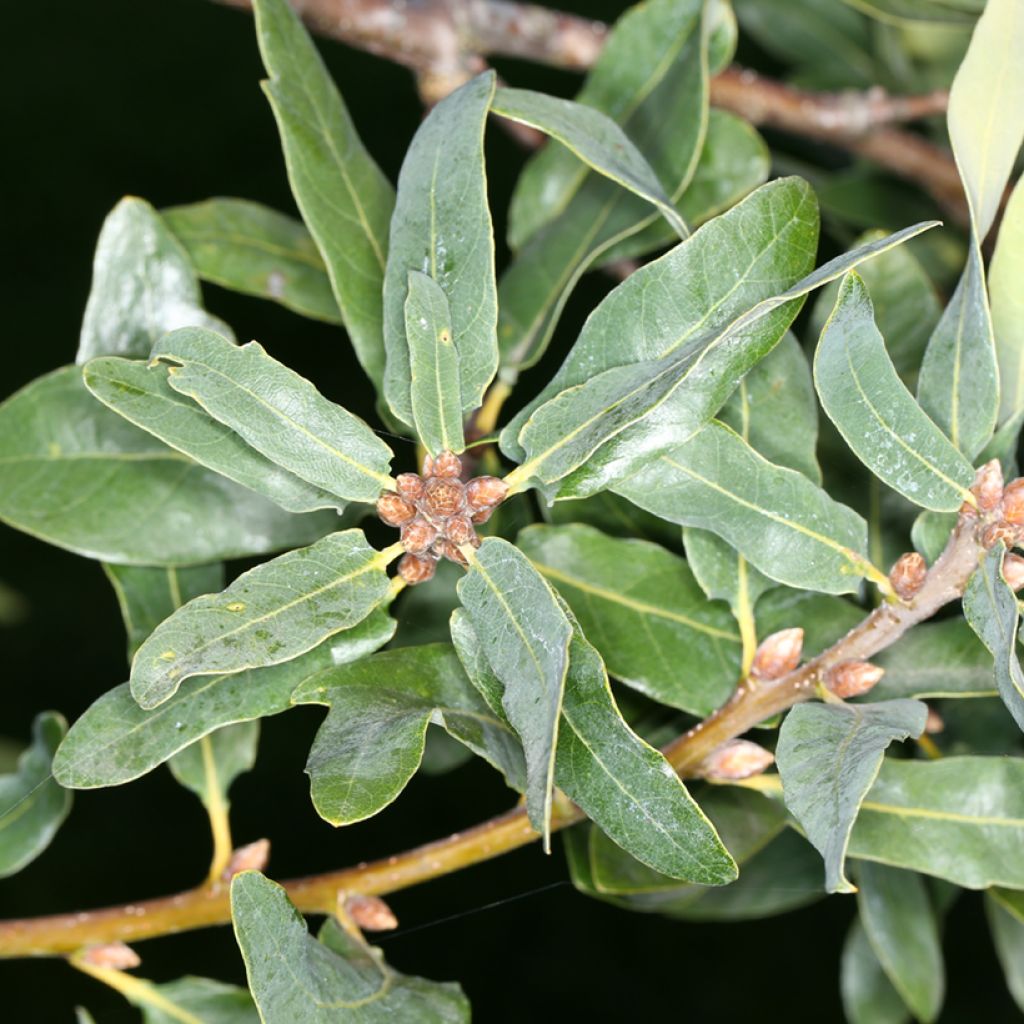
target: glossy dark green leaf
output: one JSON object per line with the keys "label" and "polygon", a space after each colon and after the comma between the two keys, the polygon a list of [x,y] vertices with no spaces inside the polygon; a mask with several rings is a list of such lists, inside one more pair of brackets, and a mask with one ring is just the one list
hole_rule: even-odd
{"label": "glossy dark green leaf", "polygon": [[93,278],[84,318],[76,361],[81,364],[96,356],[113,354],[146,359],[156,341],[167,331],[188,326],[207,327],[230,337],[230,327],[204,311],[197,276],[185,250],[165,225],[158,214],[146,201],[129,196],[121,201],[107,217],[99,238],[93,264]]}
{"label": "glossy dark green leaf", "polygon": [[538,129],[561,143],[589,167],[656,206],[678,235],[685,238],[689,231],[647,161],[615,121],[600,111],[584,103],[572,102],[529,90],[502,87],[497,90],[490,108],[501,116]]}
{"label": "glossy dark green leaf", "polygon": [[889,700],[895,698],[942,698],[995,696],[997,692],[993,683],[992,658],[966,622],[960,618],[918,625],[895,644],[871,659],[885,670],[885,674],[868,695],[868,700]]}
{"label": "glossy dark green leaf", "polygon": [[964,756],[932,761],[885,760],[875,783],[865,799],[851,837],[847,855],[907,868],[940,877],[972,890],[998,885],[1024,889],[1024,860],[1018,855],[1024,840],[1024,760],[1010,757]]}
{"label": "glossy dark green leaf", "polygon": [[1024,186],[1018,183],[1006,205],[989,269],[989,287],[992,324],[999,371],[1000,391],[999,421],[1002,425],[1024,411],[1024,290],[1019,286],[1024,273]]}
{"label": "glossy dark green leaf", "polygon": [[57,712],[43,712],[34,719],[32,742],[20,756],[14,773],[0,776],[0,878],[15,874],[37,857],[49,844],[70,810],[72,797],[51,775],[51,764],[56,750],[67,730],[67,723]]}
{"label": "glossy dark green leaf", "polygon": [[844,1012],[849,1024],[904,1024],[909,1018],[909,1011],[899,994],[888,979],[871,945],[859,920],[855,920],[851,926],[844,944],[840,964],[840,988]]}
{"label": "glossy dark green leaf", "polygon": [[412,415],[418,439],[431,456],[443,451],[462,453],[464,446],[459,354],[454,343],[451,312],[445,292],[433,278],[418,271],[410,271],[408,277],[408,294],[405,304],[405,332],[409,350],[410,396]]}
{"label": "glossy dark green leaf", "polygon": [[653,461],[635,475],[616,484],[615,491],[657,515],[683,525],[711,530],[728,542],[766,576],[791,586],[833,593],[856,592],[861,576],[879,576],[866,558],[867,528],[860,516],[834,500],[800,473],[769,464],[729,428],[714,422],[685,444]]}
{"label": "glossy dark green leaf", "polygon": [[217,197],[197,203],[167,208],[160,215],[187,251],[197,272],[202,279],[235,291],[271,300],[304,316],[339,324],[341,318],[324,262],[313,238],[301,222],[259,203],[241,199]]}
{"label": "glossy dark green leaf", "polygon": [[173,364],[167,381],[174,390],[195,400],[209,415],[231,429],[260,454],[301,479],[346,500],[374,502],[382,489],[393,486],[388,472],[392,452],[364,421],[328,400],[310,382],[267,354],[256,341],[240,347],[209,331],[181,330],[165,336],[154,350],[154,356]]}
{"label": "glossy dark green leaf", "polygon": [[313,541],[329,529],[333,515],[294,516],[265,499],[202,467],[107,410],[86,391],[79,367],[66,367],[34,381],[0,405],[0,519],[43,540],[87,556],[118,563],[144,565],[182,565],[260,554]]}
{"label": "glossy dark green leaf", "polygon": [[922,410],[897,375],[875,322],[872,304],[865,285],[855,272],[844,278],[833,312],[823,328],[815,357],[815,381],[822,406],[856,455],[877,477],[916,505],[935,511],[956,511],[970,495],[974,469]]}
{"label": "glossy dark green leaf", "polygon": [[284,889],[256,872],[246,871],[235,877],[231,885],[232,916],[236,938],[245,962],[249,985],[263,1021],[272,1024],[289,1021],[305,1024],[342,1024],[346,1022],[412,1024],[468,1024],[471,1009],[457,984],[437,983],[399,974],[387,965],[379,951],[343,931],[334,919],[328,919],[319,941],[308,934],[304,920],[290,902]]}
{"label": "glossy dark green leaf", "polygon": [[394,415],[412,426],[411,379],[404,312],[410,271],[419,271],[431,277],[441,288],[449,303],[453,339],[458,356],[462,409],[467,412],[478,407],[497,368],[497,290],[495,280],[493,232],[487,202],[482,136],[495,85],[495,73],[486,71],[436,104],[419,128],[407,152],[399,178],[397,202],[391,224],[390,243],[384,285],[384,333],[387,357],[383,392]]}
{"label": "glossy dark green leaf", "polygon": [[679,548],[679,531],[675,526],[655,516],[624,498],[610,491],[601,491],[587,498],[570,502],[558,502],[541,509],[544,519],[555,525],[584,524],[599,530],[609,536],[631,539],[643,539],[657,543],[666,548]]}
{"label": "glossy dark green leaf", "polygon": [[169,386],[167,365],[127,360],[115,357],[102,357],[90,361],[82,372],[86,386],[94,396],[119,415],[200,464],[270,499],[288,511],[301,512],[327,508],[342,509],[345,502],[283,469],[251,447],[228,427],[211,417],[197,404]]}
{"label": "glossy dark green leaf", "polygon": [[830,892],[854,892],[843,870],[850,834],[860,806],[877,775],[886,748],[894,741],[919,736],[924,728],[928,709],[923,703],[906,699],[873,704],[811,703],[796,705],[783,720],[775,753],[787,807],[800,824],[810,841],[820,852],[825,863],[826,889]]}
{"label": "glossy dark green leaf", "polygon": [[1008,989],[1018,1007],[1024,1013],[1024,920],[1007,909],[1005,905],[990,893],[986,893],[985,908],[991,934],[998,958],[1003,971]]}
{"label": "glossy dark green leaf", "polygon": [[970,579],[963,597],[963,607],[966,620],[994,658],[995,684],[1001,698],[1020,728],[1024,731],[1024,673],[1016,652],[1019,611],[1015,592],[1005,581],[1002,574],[1002,565],[1005,549],[1000,542],[987,553],[983,563]]}
{"label": "glossy dark green leaf", "polygon": [[753,609],[760,597],[777,584],[756,569],[728,543],[709,531],[695,528],[684,528],[683,532],[687,562],[698,584],[709,599],[727,601],[737,623],[753,623]]}
{"label": "glossy dark green leaf", "polygon": [[171,697],[182,682],[192,676],[240,672],[282,663],[316,647],[327,638],[357,625],[388,597],[390,586],[385,569],[394,552],[379,552],[368,545],[360,529],[331,534],[311,546],[289,552],[242,574],[223,592],[195,598],[162,623],[139,649],[132,663],[131,690],[141,707],[151,709]]}
{"label": "glossy dark green leaf", "polygon": [[922,878],[915,873],[881,864],[866,862],[858,866],[857,876],[859,887],[858,901],[861,921],[870,944],[889,980],[918,1020],[928,1022],[935,1020],[942,1006],[945,986],[944,970],[937,918]]}
{"label": "glossy dark green leaf", "polygon": [[722,704],[732,691],[739,673],[739,637],[724,606],[707,603],[685,561],[657,546],[640,540],[614,539],[584,525],[533,526],[520,533],[516,544],[569,604],[587,636],[601,654],[611,675],[660,702],[703,716]]}
{"label": "glossy dark green leaf", "polygon": [[193,792],[206,807],[214,806],[225,808],[229,806],[228,793],[233,782],[238,776],[251,770],[255,763],[259,739],[260,729],[258,721],[250,721],[222,727],[171,757],[167,765],[178,782]]}
{"label": "glossy dark green leaf", "polygon": [[392,638],[396,623],[380,608],[358,625],[305,654],[281,665],[228,675],[196,677],[185,681],[171,698],[149,712],[141,709],[132,696],[128,682],[117,687],[97,699],[73,725],[54,759],[54,776],[68,788],[85,789],[124,784],[147,773],[183,749],[224,726],[278,714],[291,707],[291,694],[302,682],[326,668],[355,660],[374,651]]}
{"label": "glossy dark green leaf", "polygon": [[135,994],[128,996],[130,1002],[142,1011],[143,1024],[235,1024],[260,1024],[260,1019],[252,998],[245,989],[203,977],[186,976],[171,982],[157,984],[141,981],[141,988],[133,987]]}
{"label": "glossy dark green leaf", "polygon": [[345,105],[297,14],[285,0],[258,0],[254,4],[258,42],[270,80],[263,84],[280,132],[289,179],[295,200],[324,260],[337,303],[360,364],[380,391],[384,370],[383,319],[381,296],[386,258],[388,226],[394,204],[394,190],[360,141]]}
{"label": "glossy dark green leaf", "polygon": [[324,704],[331,708],[313,744],[306,767],[311,780],[312,799],[319,815],[335,825],[349,824],[375,815],[398,796],[421,764],[428,724],[437,720],[455,738],[492,763],[508,777],[513,786],[522,787],[525,777],[522,749],[510,726],[493,713],[467,678],[450,644],[432,644],[391,650],[343,667],[331,667],[304,681],[293,693],[293,704]]}
{"label": "glossy dark green leaf", "polygon": [[458,594],[491,668],[504,687],[503,704],[509,720],[523,742],[527,767],[527,806],[533,826],[543,834],[546,847],[550,842],[550,819],[553,794],[556,744],[568,664],[572,628],[549,585],[523,554],[506,541],[492,537],[484,541],[471,560],[469,571],[458,583]]}

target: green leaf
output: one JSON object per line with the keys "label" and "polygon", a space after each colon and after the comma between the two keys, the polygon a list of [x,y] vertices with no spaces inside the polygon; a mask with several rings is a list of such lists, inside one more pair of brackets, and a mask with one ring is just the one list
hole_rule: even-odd
{"label": "green leaf", "polygon": [[969,25],[981,11],[984,0],[845,0],[845,2],[885,22],[896,24],[920,22],[955,25]]}
{"label": "green leaf", "polygon": [[925,762],[885,759],[876,781],[862,805],[847,852],[850,856],[904,867],[946,879],[965,888],[976,889],[999,885],[1024,889],[1024,861],[1018,856],[1024,839],[1024,760],[1010,757],[965,756]]}
{"label": "green leaf", "polygon": [[439,284],[450,306],[452,334],[458,357],[462,411],[477,409],[498,366],[497,291],[495,279],[493,233],[487,202],[483,147],[484,126],[495,88],[495,74],[490,71],[480,75],[439,102],[421,124],[407,152],[399,178],[397,202],[391,224],[390,245],[384,283],[384,333],[387,357],[383,392],[394,415],[412,425],[411,376],[404,310],[411,270],[422,272]]}
{"label": "green leaf", "polygon": [[647,161],[615,121],[601,112],[583,103],[572,102],[529,90],[502,87],[497,90],[491,105],[492,111],[503,117],[536,128],[560,142],[589,167],[656,206],[678,235],[684,238],[690,233]]}
{"label": "green leaf", "polygon": [[718,534],[768,577],[790,586],[838,594],[858,590],[860,577],[878,578],[881,574],[867,562],[867,527],[859,515],[835,501],[800,473],[770,464],[727,427],[713,422],[688,442],[654,461],[631,477],[616,484],[615,491],[657,515],[681,525],[705,528]]}
{"label": "green leaf", "polygon": [[840,987],[844,1012],[849,1024],[903,1024],[910,1016],[906,1005],[887,977],[867,938],[860,920],[855,920],[848,931],[840,962]]}
{"label": "green leaf", "polygon": [[94,1018],[92,1016],[85,1008],[80,1006],[76,1008],[76,1020],[77,1024],[95,1024]]}
{"label": "green leaf", "polygon": [[103,568],[115,591],[127,634],[129,661],[137,649],[159,624],[183,604],[197,596],[224,589],[224,571],[222,563],[201,566],[156,568],[105,564]]}
{"label": "green leaf", "polygon": [[753,609],[760,597],[776,584],[756,569],[729,544],[710,531],[686,527],[683,532],[687,561],[696,581],[709,599],[727,601],[736,621],[753,620]]}
{"label": "green leaf", "polygon": [[86,390],[78,367],[66,367],[36,380],[0,404],[0,518],[16,528],[80,554],[112,562],[147,565],[179,565],[261,554],[312,541],[330,528],[331,516],[293,516],[261,497],[192,462],[104,408]]}
{"label": "green leaf", "polygon": [[353,661],[371,653],[391,639],[396,623],[380,608],[352,629],[337,635],[305,655],[280,665],[228,675],[195,677],[185,681],[171,698],[149,712],[138,707],[126,682],[98,698],[74,724],[54,757],[53,774],[67,788],[86,789],[124,784],[147,773],[183,749],[223,727],[277,714],[291,708],[291,695],[298,686],[327,667]]}
{"label": "green leaf", "polygon": [[319,941],[308,934],[304,920],[290,902],[284,889],[256,872],[246,871],[235,877],[231,885],[232,915],[236,939],[242,952],[249,983],[262,1020],[274,1024],[291,1021],[307,1024],[341,1024],[345,1022],[421,1022],[425,1024],[455,1024],[470,1021],[470,1007],[457,984],[437,983],[399,974],[387,965],[378,951],[344,932],[334,919],[328,919]]}
{"label": "green leaf", "polygon": [[72,796],[55,781],[51,774],[51,763],[56,750],[67,730],[67,723],[57,712],[45,712],[36,716],[33,725],[32,743],[19,757],[16,770],[11,774],[0,776],[0,879],[15,874],[45,850],[70,811]]}
{"label": "green leaf", "polygon": [[463,452],[464,446],[459,354],[454,344],[451,312],[445,292],[434,279],[419,271],[411,270],[408,276],[408,294],[405,304],[405,330],[409,348],[410,392],[412,415],[418,439],[432,456],[444,451]]}
{"label": "green leaf", "polygon": [[259,1024],[260,1019],[251,997],[245,989],[203,977],[186,976],[171,982],[160,984],[133,978],[131,989],[123,993],[131,1004],[139,1008],[142,1013],[143,1024]]}
{"label": "green leaf", "polygon": [[518,739],[503,718],[496,717],[467,678],[450,644],[432,644],[387,651],[343,667],[330,667],[304,681],[293,693],[293,704],[323,704],[331,708],[314,741],[306,767],[316,812],[334,825],[350,824],[374,815],[396,799],[419,767],[423,756],[428,723],[438,721],[456,739],[491,762],[517,786],[522,786],[526,770]]}
{"label": "green leaf", "polygon": [[286,0],[258,0],[254,4],[259,51],[271,79],[263,84],[280,131],[289,180],[295,200],[324,260],[337,303],[360,364],[380,392],[384,370],[383,317],[381,299],[387,248],[387,231],[394,203],[394,190],[366,150],[356,132],[347,109],[301,21]]}
{"label": "green leaf", "polygon": [[963,598],[963,607],[966,620],[994,658],[995,683],[1001,698],[1020,728],[1024,731],[1024,673],[1016,652],[1019,611],[1015,592],[1005,581],[1002,574],[1002,565],[1005,549],[1000,542],[988,552],[981,567],[970,577]]}
{"label": "green leaf", "polygon": [[81,332],[76,362],[81,364],[98,355],[121,355],[145,359],[158,339],[167,331],[188,326],[206,327],[230,336],[230,327],[203,310],[199,285],[188,255],[148,202],[129,196],[117,205],[103,224],[94,259],[93,278]]}
{"label": "green leaf", "polygon": [[545,520],[554,525],[584,524],[599,530],[609,536],[631,539],[643,539],[659,544],[664,547],[678,547],[679,533],[677,528],[611,491],[602,491],[588,498],[569,502],[559,502],[540,509]]}
{"label": "green leaf", "polygon": [[919,701],[901,700],[874,704],[816,703],[796,705],[783,721],[775,754],[787,806],[825,862],[826,888],[829,892],[854,892],[854,888],[845,877],[844,864],[850,834],[858,811],[879,770],[885,749],[894,741],[919,736],[924,729],[928,708]]}
{"label": "green leaf", "polygon": [[531,526],[519,534],[517,546],[569,604],[588,638],[600,652],[611,675],[657,701],[704,716],[722,704],[733,690],[739,671],[739,638],[724,607],[707,603],[685,561],[646,541],[613,539],[589,527],[579,524],[562,526]]}
{"label": "green leaf", "polygon": [[356,626],[387,598],[391,588],[385,570],[391,555],[371,548],[359,529],[331,534],[309,547],[292,551],[240,575],[225,591],[193,599],[164,621],[138,650],[132,664],[131,691],[140,706],[149,710],[171,697],[182,682],[192,676],[231,673],[283,663],[315,647],[330,636]]}
{"label": "green leaf", "polygon": [[168,383],[169,368],[165,364],[126,360],[115,357],[101,357],[90,361],[82,371],[86,387],[102,403],[127,420],[198,463],[257,493],[265,496],[288,511],[301,512],[327,508],[343,509],[345,502],[283,469],[251,447],[236,433],[210,416],[196,403],[174,390]]}
{"label": "green leaf", "polygon": [[824,409],[859,459],[881,480],[916,505],[936,511],[955,511],[971,497],[969,489],[975,475],[972,466],[924,413],[900,379],[886,351],[884,340],[875,324],[872,304],[863,281],[854,271],[844,278],[834,309],[822,332],[815,358],[815,383]]}
{"label": "green leaf", "polygon": [[154,350],[154,358],[174,363],[167,380],[174,390],[195,400],[212,417],[225,425],[264,456],[303,480],[346,500],[374,502],[382,489],[393,487],[388,470],[393,453],[364,421],[323,397],[313,384],[267,354],[260,344],[252,342],[240,347],[209,331],[183,330],[165,336]]}
{"label": "green leaf", "polygon": [[990,893],[985,894],[985,907],[989,926],[996,952],[1006,980],[1007,986],[1017,1006],[1024,1012],[1024,920],[1011,912],[995,897]]}
{"label": "green leaf", "polygon": [[881,864],[867,862],[858,866],[857,876],[859,884],[858,906],[865,933],[889,980],[918,1020],[929,1022],[935,1020],[942,1006],[945,987],[944,970],[937,918],[923,880],[918,874]]}
{"label": "green leaf", "polygon": [[260,732],[258,720],[225,726],[175,754],[167,764],[178,782],[196,794],[206,808],[212,804],[225,809],[229,806],[228,793],[233,782],[240,775],[251,770],[255,763]]}
{"label": "green leaf", "polygon": [[341,319],[324,262],[313,238],[301,222],[259,203],[236,198],[212,198],[202,202],[168,208],[160,211],[164,221],[187,251],[198,274],[204,280],[241,293],[268,299],[304,316],[339,324]]}
{"label": "green leaf", "polygon": [[964,619],[958,618],[918,625],[897,643],[871,659],[885,670],[885,674],[868,695],[869,700],[887,700],[898,698],[990,697],[996,694],[992,677],[992,659]]}
{"label": "green leaf", "polygon": [[520,551],[506,541],[491,537],[472,556],[468,572],[458,583],[457,592],[492,669],[504,687],[503,708],[523,742],[527,768],[527,806],[531,822],[543,836],[546,849],[550,844],[550,819],[553,796],[556,745],[573,629],[550,587]]}
{"label": "green leaf", "polygon": [[912,525],[911,538],[915,550],[922,554],[930,565],[937,559],[945,547],[956,524],[957,515],[953,513],[939,513],[926,511],[919,514]]}
{"label": "green leaf", "polygon": [[999,371],[1000,391],[999,423],[1004,424],[1024,411],[1024,292],[1019,285],[1024,276],[1024,185],[1017,184],[1006,206],[989,269],[989,285],[992,325]]}

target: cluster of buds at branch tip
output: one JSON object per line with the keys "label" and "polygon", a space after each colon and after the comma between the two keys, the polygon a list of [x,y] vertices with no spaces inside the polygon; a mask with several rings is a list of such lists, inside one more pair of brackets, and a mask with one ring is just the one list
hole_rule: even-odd
{"label": "cluster of buds at branch tip", "polygon": [[398,566],[399,575],[410,586],[429,580],[434,574],[438,560],[444,557],[465,567],[467,560],[460,548],[480,546],[474,525],[486,522],[507,494],[508,488],[504,481],[492,476],[477,477],[465,483],[461,480],[462,462],[454,453],[446,451],[434,457],[426,455],[421,474],[405,473],[396,477],[396,491],[384,491],[377,500],[378,517],[385,523],[399,528],[405,553]]}
{"label": "cluster of buds at branch tip", "polygon": [[804,636],[803,628],[795,627],[774,633],[765,638],[756,650],[749,673],[750,678],[759,681],[777,679],[796,669],[800,662]]}
{"label": "cluster of buds at branch tip", "polygon": [[137,953],[130,947],[121,941],[103,945],[89,946],[78,955],[78,960],[86,965],[103,969],[120,971],[132,969],[140,966],[141,960]]}
{"label": "cluster of buds at branch tip", "polygon": [[269,862],[270,842],[266,839],[261,839],[254,842],[235,849],[221,875],[221,880],[229,883],[234,876],[244,871],[251,870],[263,871]]}
{"label": "cluster of buds at branch tip", "polygon": [[886,671],[881,667],[865,661],[847,661],[831,667],[826,673],[824,681],[826,688],[839,697],[844,699],[856,697],[868,692],[877,684]]}
{"label": "cluster of buds at branch tip", "polygon": [[359,894],[344,894],[339,901],[341,908],[362,931],[376,932],[394,930],[398,925],[398,919],[385,901],[378,897]]}
{"label": "cluster of buds at branch tip", "polygon": [[901,600],[908,601],[914,597],[924,584],[927,573],[927,566],[923,557],[918,552],[911,552],[903,555],[894,563],[889,575],[889,580],[895,592]]}
{"label": "cluster of buds at branch tip", "polygon": [[714,750],[700,765],[696,774],[711,781],[732,781],[744,779],[764,773],[774,762],[774,755],[762,746],[746,739],[733,739]]}

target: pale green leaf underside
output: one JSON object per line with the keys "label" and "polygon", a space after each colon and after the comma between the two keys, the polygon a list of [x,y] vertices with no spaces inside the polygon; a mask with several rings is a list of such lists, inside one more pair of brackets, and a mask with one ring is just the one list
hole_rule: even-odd
{"label": "pale green leaf underside", "polygon": [[158,984],[142,981],[143,986],[125,997],[142,1012],[143,1024],[254,1024],[260,1024],[260,1019],[251,997],[245,989],[203,977],[186,976],[172,982]]}
{"label": "pale green leaf underside", "polygon": [[992,324],[999,370],[1000,392],[999,421],[1002,425],[1024,410],[1024,289],[1020,286],[1024,277],[1024,186],[1018,182],[1006,206],[989,270],[989,285]]}
{"label": "pale green leaf underside", "polygon": [[260,732],[258,720],[222,727],[171,757],[167,765],[177,781],[195,794],[205,806],[228,807],[228,790],[236,778],[252,769],[255,763]]}

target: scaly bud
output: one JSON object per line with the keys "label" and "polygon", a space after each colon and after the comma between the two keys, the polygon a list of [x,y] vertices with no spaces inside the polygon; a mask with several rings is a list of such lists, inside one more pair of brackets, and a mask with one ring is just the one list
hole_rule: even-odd
{"label": "scaly bud", "polygon": [[979,469],[971,489],[978,501],[979,508],[983,513],[992,511],[998,506],[1003,496],[1003,476],[1001,467],[998,459],[992,459]]}
{"label": "scaly bud", "polygon": [[408,553],[418,555],[425,553],[437,538],[438,532],[425,518],[418,516],[402,527],[400,536],[403,546]]}
{"label": "scaly bud", "polygon": [[1018,527],[1024,526],[1024,479],[1017,479],[1008,484],[1003,493],[1003,517],[1006,522]]}
{"label": "scaly bud", "polygon": [[491,517],[496,509],[492,507],[488,507],[475,512],[471,515],[471,521],[475,524],[482,524],[487,522]]}
{"label": "scaly bud", "polygon": [[1004,579],[1011,588],[1016,591],[1024,588],[1024,559],[1013,553],[1007,553],[1004,557],[1002,565],[1002,571]]}
{"label": "scaly bud", "polygon": [[983,530],[981,539],[982,545],[986,550],[992,548],[1001,541],[1008,549],[1013,547],[1017,540],[1017,530],[1007,522],[992,523]]}
{"label": "scaly bud", "polygon": [[395,929],[398,925],[398,919],[388,905],[380,897],[355,894],[343,897],[343,909],[360,929],[364,931],[386,931]]}
{"label": "scaly bud", "polygon": [[424,456],[420,475],[425,479],[434,476],[434,461],[431,455],[427,452]]}
{"label": "scaly bud", "polygon": [[427,581],[433,577],[436,567],[436,559],[432,557],[410,554],[405,554],[398,564],[398,572],[401,578],[409,585],[415,585]]}
{"label": "scaly bud", "polygon": [[756,680],[768,680],[778,678],[794,670],[800,662],[804,635],[804,629],[798,627],[779,631],[767,637],[756,650],[749,675]]}
{"label": "scaly bud", "polygon": [[450,451],[443,451],[434,458],[431,475],[438,478],[447,478],[456,479],[461,475],[462,465],[460,458]]}
{"label": "scaly bud", "polygon": [[944,721],[935,709],[929,708],[927,714],[926,722],[924,730],[925,733],[931,735],[942,733],[945,729],[945,725]]}
{"label": "scaly bud", "polygon": [[221,874],[222,881],[228,882],[236,875],[247,870],[263,871],[269,861],[270,849],[270,842],[266,839],[261,839],[252,843],[245,845],[234,850],[228,863]]}
{"label": "scaly bud", "polygon": [[421,498],[423,494],[425,485],[423,478],[414,473],[404,473],[396,477],[396,484],[398,493],[410,502],[415,502]]}
{"label": "scaly bud", "polygon": [[468,483],[466,489],[467,503],[474,512],[492,508],[501,503],[507,495],[508,487],[504,480],[491,476],[476,477]]}
{"label": "scaly bud", "polygon": [[889,579],[896,593],[902,600],[907,601],[917,594],[924,582],[927,574],[927,566],[925,560],[919,553],[911,552],[902,555],[894,564],[889,575]]}
{"label": "scaly bud", "polygon": [[121,941],[108,944],[93,946],[86,949],[80,956],[82,962],[95,967],[122,971],[138,967],[141,963],[141,959],[135,951]]}
{"label": "scaly bud", "polygon": [[864,661],[847,661],[834,666],[826,672],[825,683],[828,689],[841,698],[851,698],[859,696],[867,692],[875,686],[884,674],[884,668]]}
{"label": "scaly bud", "polygon": [[459,481],[452,479],[444,479],[435,477],[427,482],[425,495],[421,508],[432,518],[447,519],[461,511],[464,506],[465,498],[465,488]]}
{"label": "scaly bud", "polygon": [[714,750],[701,764],[698,774],[710,780],[739,780],[763,773],[774,761],[774,755],[769,751],[758,744],[744,739],[733,739]]}
{"label": "scaly bud", "polygon": [[464,567],[468,566],[468,561],[459,548],[448,540],[442,538],[435,543],[433,550],[439,557],[443,557]]}
{"label": "scaly bud", "polygon": [[446,533],[446,538],[458,547],[468,544],[478,548],[480,541],[476,534],[471,520],[465,515],[451,517],[447,524]]}
{"label": "scaly bud", "polygon": [[392,491],[385,491],[379,497],[376,504],[377,512],[380,519],[387,524],[393,526],[399,526],[413,519],[416,514],[416,507],[399,494]]}

